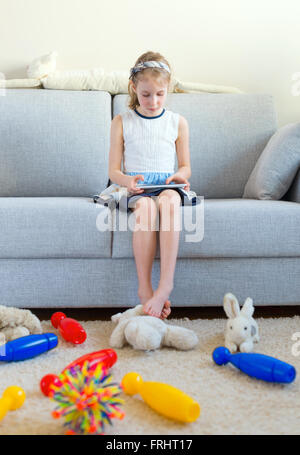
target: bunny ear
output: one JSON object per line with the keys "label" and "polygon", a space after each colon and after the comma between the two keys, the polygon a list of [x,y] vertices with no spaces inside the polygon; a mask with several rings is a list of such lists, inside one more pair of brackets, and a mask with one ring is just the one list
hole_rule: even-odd
{"label": "bunny ear", "polygon": [[233,294],[229,293],[228,293],[224,295],[223,304],[226,315],[229,317],[228,318],[232,319],[236,317],[240,314],[240,309],[239,304],[236,298]]}
{"label": "bunny ear", "polygon": [[242,308],[241,313],[242,314],[247,317],[252,317],[252,316],[254,312],[253,301],[249,296],[245,301],[245,302]]}

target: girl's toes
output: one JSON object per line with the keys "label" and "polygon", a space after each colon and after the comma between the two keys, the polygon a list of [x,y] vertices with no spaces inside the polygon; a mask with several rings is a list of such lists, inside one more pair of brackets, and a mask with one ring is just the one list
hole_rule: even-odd
{"label": "girl's toes", "polygon": [[151,313],[151,307],[147,306],[149,305],[144,305],[143,309],[144,313],[150,315]]}
{"label": "girl's toes", "polygon": [[151,307],[148,313],[150,316],[155,316],[155,310]]}
{"label": "girl's toes", "polygon": [[164,309],[166,309],[170,308],[171,304],[170,300],[166,300],[165,304],[164,305]]}
{"label": "girl's toes", "polygon": [[154,310],[152,315],[155,317],[159,318],[161,314],[161,313],[156,310]]}
{"label": "girl's toes", "polygon": [[165,308],[167,307],[164,307],[162,312],[162,316],[164,320],[166,318],[170,315],[171,311],[171,308],[169,307]]}

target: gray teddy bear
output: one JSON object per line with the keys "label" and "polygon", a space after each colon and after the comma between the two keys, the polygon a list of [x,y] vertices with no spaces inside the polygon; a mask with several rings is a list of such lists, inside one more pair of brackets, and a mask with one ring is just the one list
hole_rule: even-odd
{"label": "gray teddy bear", "polygon": [[32,334],[42,334],[42,329],[41,324],[39,320],[30,310],[26,310],[12,307],[7,307],[3,305],[0,305],[0,345],[4,344],[9,341],[18,338]]}

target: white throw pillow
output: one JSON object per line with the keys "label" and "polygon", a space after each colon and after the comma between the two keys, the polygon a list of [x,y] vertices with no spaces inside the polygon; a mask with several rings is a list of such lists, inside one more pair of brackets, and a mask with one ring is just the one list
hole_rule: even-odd
{"label": "white throw pillow", "polygon": [[0,79],[0,88],[35,88],[42,87],[41,82],[39,79],[12,79],[8,80],[4,79]]}
{"label": "white throw pillow", "polygon": [[103,68],[94,68],[96,69],[84,70],[72,70],[56,71],[41,79],[44,88],[49,89],[80,90],[99,90],[106,91],[112,94],[123,93],[128,93],[128,72],[124,71],[113,71],[109,73],[105,72]]}

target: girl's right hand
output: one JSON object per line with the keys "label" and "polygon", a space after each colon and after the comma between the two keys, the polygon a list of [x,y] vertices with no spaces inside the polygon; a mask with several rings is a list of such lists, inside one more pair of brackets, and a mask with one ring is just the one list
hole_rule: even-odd
{"label": "girl's right hand", "polygon": [[144,181],[144,177],[142,174],[138,174],[140,175],[130,176],[130,178],[128,181],[127,188],[128,192],[135,194],[139,194],[143,192],[144,192],[144,190],[136,187],[137,182],[140,180]]}

